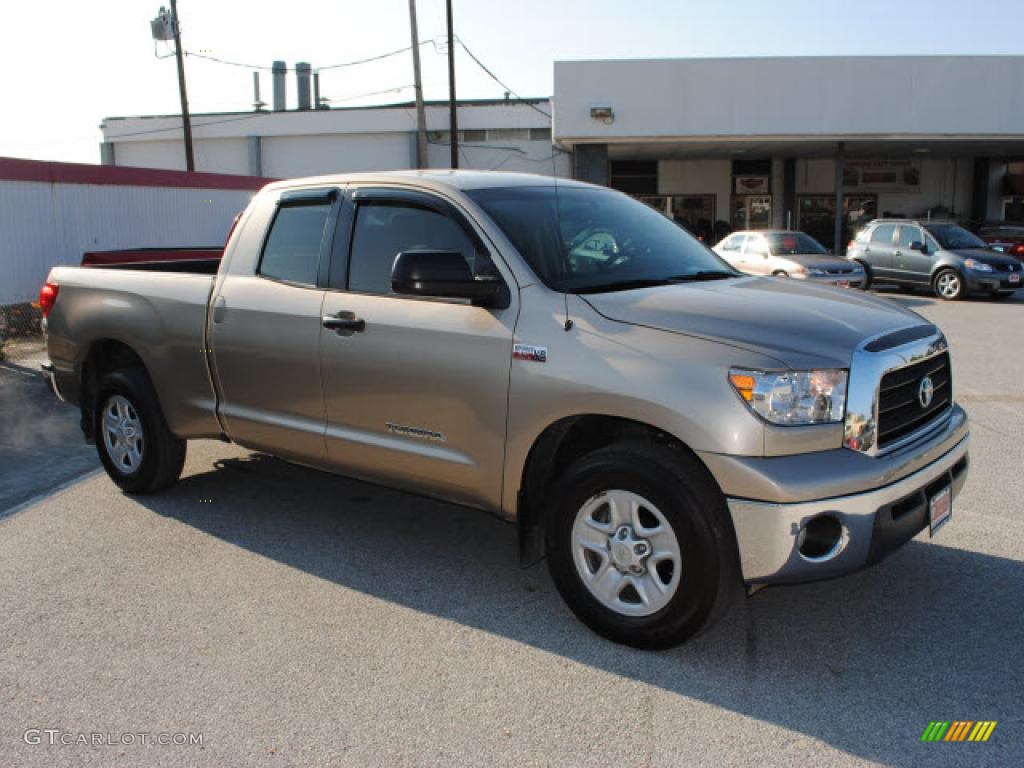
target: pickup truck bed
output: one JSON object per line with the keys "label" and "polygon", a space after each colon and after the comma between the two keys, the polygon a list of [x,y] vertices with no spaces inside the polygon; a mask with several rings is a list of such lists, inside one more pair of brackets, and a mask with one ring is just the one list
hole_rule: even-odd
{"label": "pickup truck bed", "polygon": [[113,269],[57,267],[48,279],[59,283],[62,311],[47,317],[50,361],[61,391],[74,402],[79,402],[81,384],[90,382],[83,376],[81,350],[68,342],[75,338],[105,339],[112,350],[114,341],[133,350],[149,373],[168,425],[177,434],[201,437],[217,437],[222,433],[215,414],[216,401],[208,367],[205,334],[208,304],[214,281],[213,275],[173,272],[141,271],[120,267]]}

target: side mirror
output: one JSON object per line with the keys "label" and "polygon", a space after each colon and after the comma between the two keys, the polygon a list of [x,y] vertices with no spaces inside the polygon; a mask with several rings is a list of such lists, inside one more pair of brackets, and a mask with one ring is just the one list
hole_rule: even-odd
{"label": "side mirror", "polygon": [[924,254],[928,253],[928,247],[924,242],[920,241],[912,241],[909,247],[911,251],[912,250],[919,251]]}
{"label": "side mirror", "polygon": [[392,268],[391,286],[394,293],[427,297],[469,299],[473,305],[489,307],[498,306],[504,284],[500,277],[474,277],[464,256],[457,251],[421,250],[398,253]]}

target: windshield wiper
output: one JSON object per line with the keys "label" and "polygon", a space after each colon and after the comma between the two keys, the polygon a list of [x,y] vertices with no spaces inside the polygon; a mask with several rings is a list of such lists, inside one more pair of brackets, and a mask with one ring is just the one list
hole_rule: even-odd
{"label": "windshield wiper", "polygon": [[577,294],[587,294],[636,289],[640,288],[662,286],[670,283],[670,281],[663,278],[657,279],[642,279],[624,280],[589,286],[585,286],[571,291]]}
{"label": "windshield wiper", "polygon": [[699,271],[692,274],[668,279],[668,281],[673,283],[703,281],[723,279],[727,279],[735,277],[739,277],[739,273],[721,270],[709,270],[707,271]]}
{"label": "windshield wiper", "polygon": [[739,277],[738,273],[721,270],[695,272],[694,273],[658,278],[624,280],[577,288],[573,292],[577,294],[586,294],[618,291],[677,284],[682,283],[723,279]]}

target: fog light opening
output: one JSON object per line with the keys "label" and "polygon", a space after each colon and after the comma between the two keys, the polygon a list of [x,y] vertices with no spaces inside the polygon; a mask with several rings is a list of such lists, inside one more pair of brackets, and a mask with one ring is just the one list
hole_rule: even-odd
{"label": "fog light opening", "polygon": [[797,538],[797,548],[799,553],[804,560],[815,563],[827,562],[837,556],[842,550],[845,544],[846,537],[843,525],[834,515],[826,513],[813,518],[802,525]]}

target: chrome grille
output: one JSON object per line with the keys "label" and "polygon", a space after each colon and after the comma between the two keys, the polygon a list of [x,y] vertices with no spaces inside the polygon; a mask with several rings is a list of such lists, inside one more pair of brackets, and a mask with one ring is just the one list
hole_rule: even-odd
{"label": "chrome grille", "polygon": [[[886,373],[880,381],[878,412],[878,448],[883,449],[926,426],[934,419],[946,413],[952,402],[952,380],[948,351],[930,358]],[[925,376],[931,379],[932,395],[930,402],[922,404],[920,393]]]}

